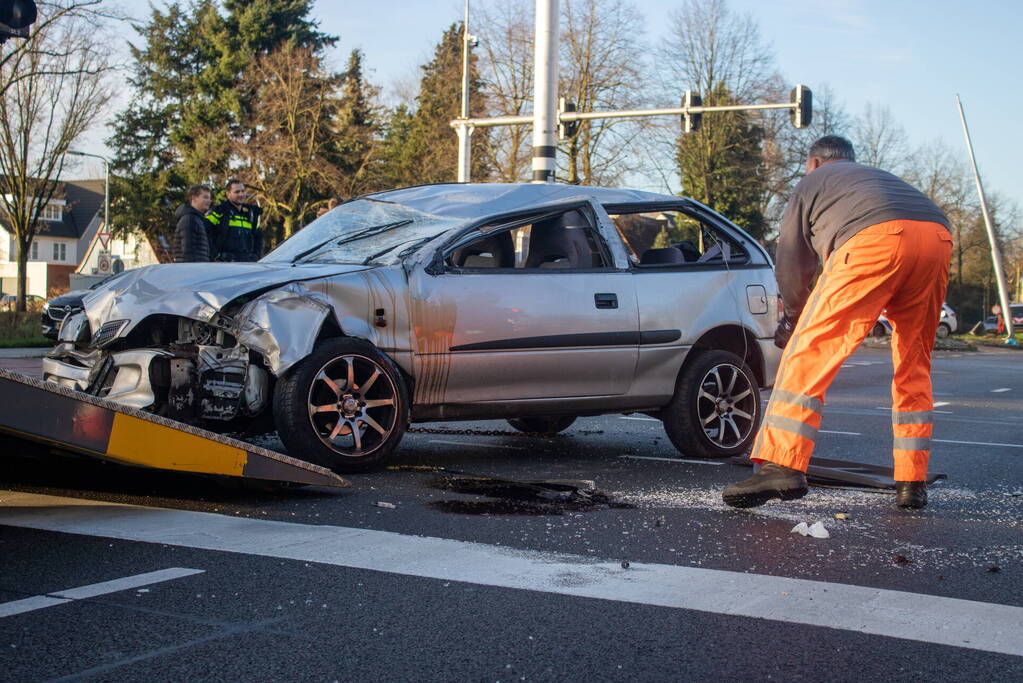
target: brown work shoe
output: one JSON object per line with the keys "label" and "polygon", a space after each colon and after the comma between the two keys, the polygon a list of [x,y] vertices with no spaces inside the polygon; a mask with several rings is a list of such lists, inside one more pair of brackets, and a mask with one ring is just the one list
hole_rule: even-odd
{"label": "brown work shoe", "polygon": [[896,506],[901,508],[916,509],[921,509],[925,507],[928,501],[927,490],[927,483],[922,481],[906,482],[896,481]]}
{"label": "brown work shoe", "polygon": [[803,472],[766,461],[755,474],[744,480],[726,487],[722,494],[723,501],[730,506],[738,508],[747,508],[760,506],[772,499],[791,500],[802,498],[807,492],[807,482]]}

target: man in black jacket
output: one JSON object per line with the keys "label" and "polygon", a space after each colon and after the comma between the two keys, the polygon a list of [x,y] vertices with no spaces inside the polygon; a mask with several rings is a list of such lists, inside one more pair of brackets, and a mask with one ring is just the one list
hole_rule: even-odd
{"label": "man in black jacket", "polygon": [[256,205],[244,203],[245,193],[245,185],[241,180],[232,179],[227,182],[226,189],[227,199],[216,206],[208,213],[207,219],[213,226],[211,233],[214,259],[220,261],[257,261],[262,255],[262,232],[259,228],[259,218],[263,210]]}
{"label": "man in black jacket", "polygon": [[208,238],[208,230],[210,226],[204,215],[211,205],[212,198],[210,188],[204,185],[195,184],[186,191],[186,202],[181,204],[175,212],[176,225],[174,236],[173,253],[175,262],[206,262],[211,260]]}

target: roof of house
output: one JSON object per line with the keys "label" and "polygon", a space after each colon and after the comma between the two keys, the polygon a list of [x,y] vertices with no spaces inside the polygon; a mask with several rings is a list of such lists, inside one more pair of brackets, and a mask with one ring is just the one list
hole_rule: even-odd
{"label": "roof of house", "polygon": [[36,233],[40,237],[79,239],[85,235],[90,223],[102,211],[104,198],[104,179],[93,180],[71,180],[60,183],[54,195],[54,199],[64,199],[67,203],[61,221],[53,221],[39,220]]}

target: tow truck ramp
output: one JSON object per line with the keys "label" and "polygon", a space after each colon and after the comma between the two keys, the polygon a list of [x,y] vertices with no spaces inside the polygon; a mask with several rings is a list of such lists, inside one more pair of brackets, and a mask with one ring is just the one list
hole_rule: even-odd
{"label": "tow truck ramp", "polygon": [[81,454],[128,465],[175,471],[230,476],[301,484],[343,487],[350,485],[331,470],[235,439],[64,387],[8,371],[0,368],[0,432]]}

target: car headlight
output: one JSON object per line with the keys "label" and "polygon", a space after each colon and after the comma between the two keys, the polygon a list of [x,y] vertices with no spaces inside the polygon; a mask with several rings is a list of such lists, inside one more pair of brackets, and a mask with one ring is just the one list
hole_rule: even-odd
{"label": "car headlight", "polygon": [[42,309],[42,313],[44,314],[48,314],[49,310],[49,305],[50,307],[49,301],[48,301],[43,304]]}

